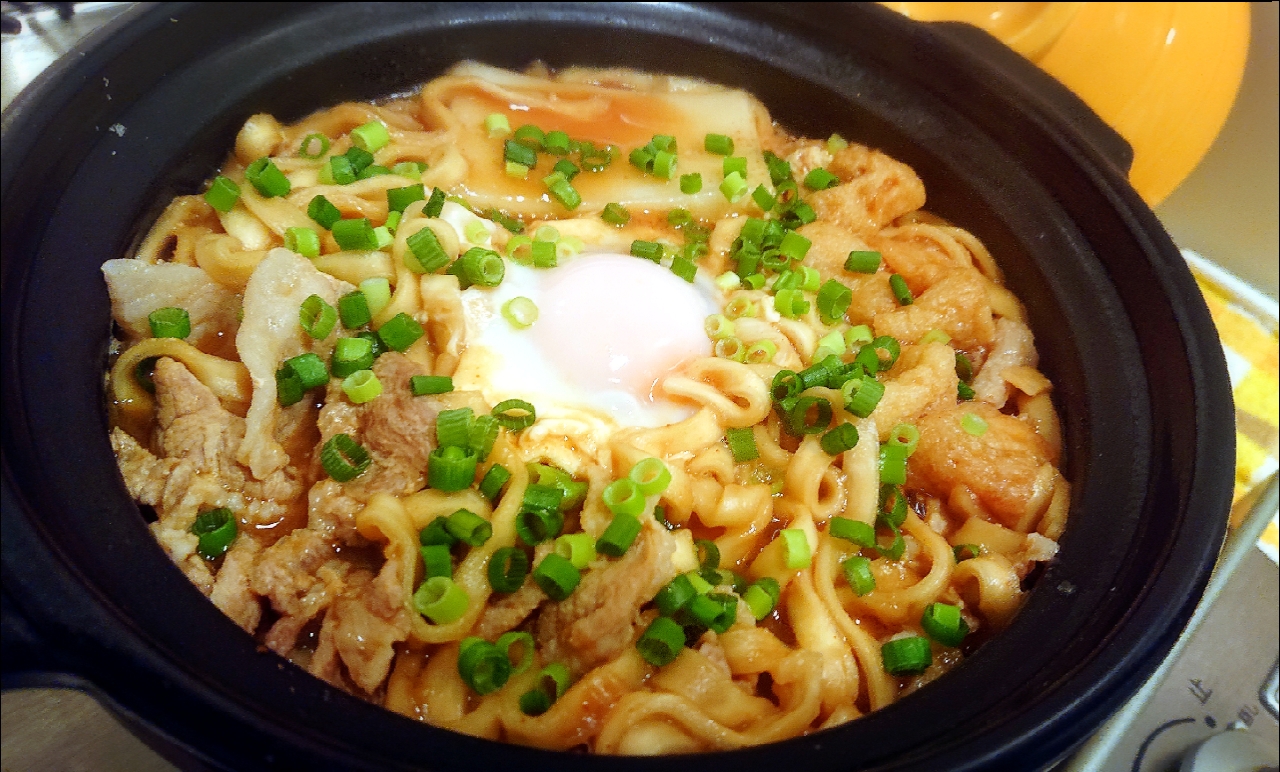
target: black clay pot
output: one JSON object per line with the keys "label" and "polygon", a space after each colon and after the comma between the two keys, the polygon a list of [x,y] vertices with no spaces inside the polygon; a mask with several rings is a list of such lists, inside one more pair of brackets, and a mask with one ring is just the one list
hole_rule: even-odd
{"label": "black clay pot", "polygon": [[[68,682],[93,690],[190,765],[242,770],[262,768],[639,770],[1036,769],[1051,765],[1086,737],[1157,666],[1190,615],[1210,572],[1223,534],[1233,477],[1233,413],[1223,357],[1203,302],[1175,247],[1125,179],[1129,148],[1061,86],[975,29],[913,24],[875,6],[779,4],[740,6],[558,4],[385,6],[211,5],[139,7],[59,64],[9,108],[3,123],[3,499],[4,686]],[[1070,523],[1061,547],[1011,627],[930,688],[838,729],[752,750],[654,761],[554,754],[477,740],[409,721],[336,691],[255,644],[201,596],[163,556],[121,483],[108,443],[103,378],[111,319],[100,263],[124,255],[170,196],[193,192],[218,164],[246,116],[264,109],[289,122],[327,104],[401,92],[466,57],[517,69],[538,58],[556,65],[618,65],[697,76],[753,91],[792,130],[815,137],[837,130],[913,165],[927,184],[929,209],[975,232],[997,256],[1025,304],[1064,420],[1067,476],[1074,486]]]}

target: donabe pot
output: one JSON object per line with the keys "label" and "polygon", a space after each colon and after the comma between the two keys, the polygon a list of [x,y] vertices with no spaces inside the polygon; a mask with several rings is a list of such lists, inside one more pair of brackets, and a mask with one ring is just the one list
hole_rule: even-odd
{"label": "donabe pot", "polygon": [[[1176,638],[1205,585],[1223,534],[1233,475],[1233,412],[1223,356],[1199,292],[1171,241],[1125,180],[1129,148],[1058,84],[972,28],[913,24],[877,7],[784,5],[738,6],[553,4],[384,6],[252,5],[138,7],[47,74],[5,113],[3,141],[3,544],[5,686],[68,682],[91,689],[192,766],[224,768],[481,769],[505,768],[762,770],[1043,768],[1069,752],[1150,674]],[[324,105],[403,92],[467,57],[514,69],[528,64],[618,66],[701,77],[752,91],[791,130],[813,137],[839,132],[911,164],[926,182],[930,210],[969,229],[991,248],[1026,306],[1065,427],[1064,473],[1073,484],[1072,515],[1060,549],[1009,629],[929,688],[837,729],[763,747],[695,757],[610,759],[552,753],[478,740],[411,721],[339,692],[258,646],[210,604],[161,553],[120,480],[109,445],[103,381],[110,330],[109,302],[99,265],[127,253],[169,197],[195,192],[221,161],[245,117],[263,110],[291,122]]]}

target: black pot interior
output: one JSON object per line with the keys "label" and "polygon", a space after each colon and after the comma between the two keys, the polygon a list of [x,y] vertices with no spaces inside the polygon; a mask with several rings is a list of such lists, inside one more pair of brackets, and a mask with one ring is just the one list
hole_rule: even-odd
{"label": "black pot interior", "polygon": [[554,5],[284,6],[254,4],[230,10],[213,5],[145,8],[6,114],[4,142],[4,586],[35,641],[45,641],[44,666],[84,677],[126,710],[214,765],[245,770],[279,763],[376,769],[468,769],[520,764],[563,769],[652,768],[651,762],[552,754],[476,740],[408,721],[335,691],[256,645],[200,595],[158,549],[120,481],[108,442],[102,380],[111,319],[100,263],[126,254],[170,196],[194,192],[219,164],[245,117],[262,110],[289,122],[330,103],[402,93],[467,57],[515,69],[529,64],[621,66],[701,77],[750,90],[793,132],[819,137],[833,132],[882,149],[916,168],[929,190],[929,209],[976,233],[996,255],[1030,314],[1045,371],[1054,382],[1068,448],[1063,470],[1074,486],[1071,519],[1061,549],[1010,629],[932,687],[839,729],[762,748],[663,763],[671,769],[859,769],[1040,768],[1067,753],[1154,668],[1187,618],[1212,566],[1231,496],[1231,414],[1222,355],[1198,294],[1175,249],[1123,178],[1114,137],[1095,125],[1091,141],[1062,122],[1079,103],[1041,99],[1044,78],[968,31],[940,34],[873,7],[735,7]]}

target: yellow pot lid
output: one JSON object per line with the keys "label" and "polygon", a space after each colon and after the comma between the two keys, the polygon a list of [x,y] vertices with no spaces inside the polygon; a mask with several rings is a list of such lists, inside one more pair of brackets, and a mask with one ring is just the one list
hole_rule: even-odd
{"label": "yellow pot lid", "polygon": [[1164,2],[1132,3],[1000,3],[892,2],[883,5],[920,21],[960,20],[984,29],[1064,83],[1131,144],[1135,153],[1129,181],[1151,207],[1158,205],[1193,170],[1225,123],[1243,76],[1249,41],[1249,3],[1186,3]]}

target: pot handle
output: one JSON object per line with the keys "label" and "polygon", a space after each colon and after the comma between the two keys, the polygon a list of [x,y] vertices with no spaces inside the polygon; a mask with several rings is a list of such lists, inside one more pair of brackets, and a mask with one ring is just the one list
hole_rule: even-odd
{"label": "pot handle", "polygon": [[1021,101],[1038,102],[1063,123],[1073,128],[1080,138],[1100,155],[1127,175],[1133,161],[1133,150],[1127,141],[1101,118],[1081,99],[1062,83],[980,28],[963,22],[942,21],[928,23],[931,29],[1018,86],[1023,92]]}

